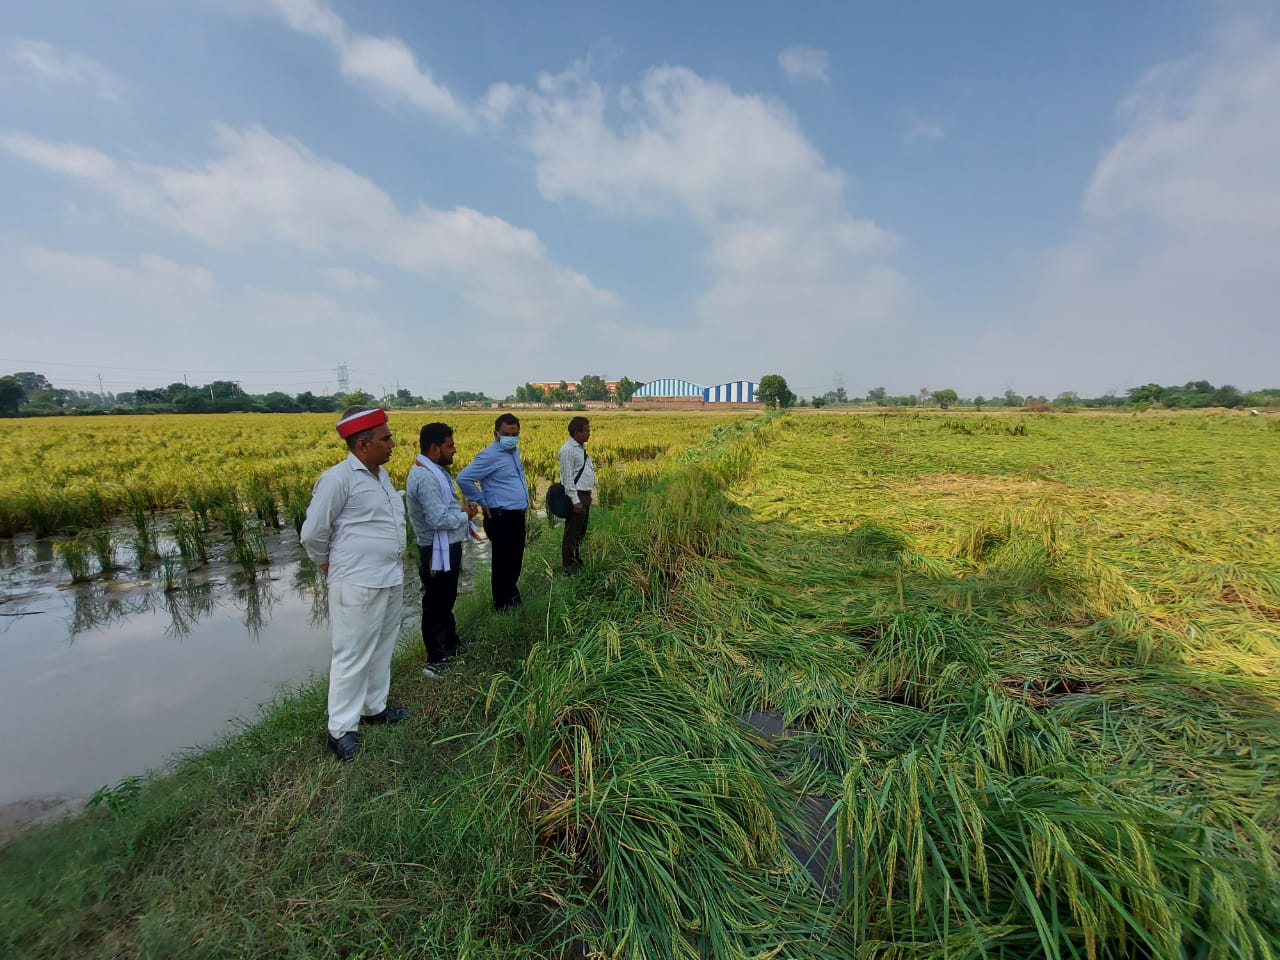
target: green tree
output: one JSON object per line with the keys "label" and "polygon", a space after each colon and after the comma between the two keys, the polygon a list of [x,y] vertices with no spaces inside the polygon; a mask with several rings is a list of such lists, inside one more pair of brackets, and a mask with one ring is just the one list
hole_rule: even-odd
{"label": "green tree", "polygon": [[48,408],[64,408],[69,404],[73,396],[72,390],[54,388],[43,388],[39,389],[28,389],[26,397],[26,405],[34,407],[38,406]]}
{"label": "green tree", "polygon": [[37,390],[46,390],[54,388],[52,384],[43,374],[28,371],[17,372],[12,375],[19,383],[28,394],[32,391]]}
{"label": "green tree", "polygon": [[397,389],[395,393],[390,396],[387,401],[389,406],[395,408],[405,408],[420,407],[424,405],[425,401],[423,397],[412,394],[408,388],[402,387]]}
{"label": "green tree", "polygon": [[956,391],[949,388],[933,391],[932,396],[939,404],[940,408],[944,410],[948,409],[950,405],[958,402],[958,395]]}
{"label": "green tree", "polygon": [[1004,392],[1002,400],[1005,406],[1010,407],[1021,407],[1024,402],[1024,398],[1016,393],[1011,387]]}
{"label": "green tree", "polygon": [[762,377],[760,381],[757,393],[762,402],[767,406],[773,406],[785,408],[792,406],[796,400],[796,396],[789,388],[785,378],[778,374],[770,374]]}
{"label": "green tree", "polygon": [[580,379],[576,392],[576,399],[580,401],[607,401],[611,398],[607,384],[603,378],[597,375],[587,374]]}
{"label": "green tree", "polygon": [[20,405],[25,400],[26,392],[21,382],[14,376],[0,377],[0,416],[16,416]]}
{"label": "green tree", "polygon": [[976,410],[981,411],[982,406],[987,403],[986,397],[979,395],[974,398],[973,403]]}
{"label": "green tree", "polygon": [[207,385],[206,392],[209,392],[215,400],[219,399],[230,398],[241,396],[243,392],[240,388],[237,382],[224,380],[216,380]]}
{"label": "green tree", "polygon": [[274,391],[266,394],[262,399],[263,407],[270,412],[298,412],[299,407],[295,400],[286,393],[278,391]]}
{"label": "green tree", "polygon": [[334,403],[331,397],[317,397],[309,390],[296,395],[295,402],[300,410],[304,412],[327,412],[333,410]]}
{"label": "green tree", "polygon": [[1164,388],[1153,382],[1142,386],[1130,388],[1127,392],[1129,403],[1155,403],[1161,400]]}
{"label": "green tree", "polygon": [[546,390],[541,386],[529,383],[526,383],[516,388],[515,400],[519,402],[534,403],[539,403],[544,402]]}
{"label": "green tree", "polygon": [[886,399],[887,391],[885,387],[879,386],[868,391],[867,398],[872,401],[878,404],[883,402]]}
{"label": "green tree", "polygon": [[816,396],[812,399],[812,406],[815,408],[820,408],[826,406],[828,401],[826,397],[833,392],[829,392],[828,395]]}
{"label": "green tree", "polygon": [[164,388],[164,392],[168,401],[176,404],[180,404],[191,390],[185,382],[174,382]]}
{"label": "green tree", "polygon": [[615,396],[616,402],[620,405],[624,404],[630,401],[634,394],[643,384],[632,380],[625,376],[618,381],[615,391]]}
{"label": "green tree", "polygon": [[354,405],[358,405],[371,406],[375,401],[373,395],[360,388],[354,391],[339,397],[339,407],[344,408]]}
{"label": "green tree", "polygon": [[1212,405],[1230,408],[1239,407],[1243,402],[1243,396],[1237,388],[1231,385],[1223,385],[1214,392],[1212,398]]}

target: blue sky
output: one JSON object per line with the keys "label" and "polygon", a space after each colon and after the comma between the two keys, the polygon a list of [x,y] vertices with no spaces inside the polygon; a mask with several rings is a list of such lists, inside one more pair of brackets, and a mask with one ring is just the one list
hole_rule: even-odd
{"label": "blue sky", "polygon": [[250,390],[333,391],[337,364],[347,362],[353,383],[377,394],[400,385],[429,397],[464,388],[502,397],[526,380],[676,376],[708,384],[781,372],[799,394],[954,388],[963,395],[1107,390],[1201,379],[1248,388],[1280,385],[1280,18],[1267,3],[660,3],[443,4],[380,0],[15,0],[0,7],[0,302],[5,328],[0,370],[41,370],[59,385],[119,391],[182,380],[236,379]]}

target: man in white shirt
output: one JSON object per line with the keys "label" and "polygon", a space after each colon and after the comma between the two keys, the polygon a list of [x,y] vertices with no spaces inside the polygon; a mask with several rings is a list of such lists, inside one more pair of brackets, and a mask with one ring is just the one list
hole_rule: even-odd
{"label": "man in white shirt", "polygon": [[405,547],[405,510],[401,494],[395,490],[383,464],[389,461],[395,445],[384,410],[355,406],[346,408],[336,428],[350,450],[347,459],[324,472],[315,485],[300,536],[302,546],[327,580],[332,647],[328,700],[329,747],[340,760],[350,761],[360,748],[359,723],[399,723],[410,715],[406,708],[387,705],[390,680],[390,662],[399,633],[403,600],[402,558]]}
{"label": "man in white shirt", "polygon": [[584,447],[591,433],[588,418],[576,415],[568,423],[569,439],[563,444],[558,453],[561,481],[572,503],[572,511],[566,520],[562,543],[562,563],[566,574],[576,576],[581,569],[580,546],[587,528],[596,478],[593,465]]}

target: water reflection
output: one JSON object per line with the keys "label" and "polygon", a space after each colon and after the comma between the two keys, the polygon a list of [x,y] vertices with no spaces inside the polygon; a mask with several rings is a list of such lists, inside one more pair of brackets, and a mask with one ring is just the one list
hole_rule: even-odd
{"label": "water reflection", "polygon": [[87,631],[104,627],[152,611],[155,607],[155,595],[149,591],[123,591],[114,583],[96,583],[86,585],[73,593],[70,616],[67,621],[69,640],[73,640],[79,635]]}
{"label": "water reflection", "polygon": [[[168,756],[211,741],[226,732],[231,718],[253,719],[260,704],[270,701],[281,684],[293,686],[326,671],[330,657],[326,581],[303,556],[292,529],[271,537],[271,563],[257,567],[257,579],[249,581],[235,564],[214,563],[194,569],[123,569],[72,585],[50,542],[21,538],[0,541],[0,628],[7,660],[0,674],[0,728],[13,733],[0,755],[0,804],[38,795],[86,796],[102,786],[161,765]],[[416,634],[420,612],[418,574],[412,562],[406,562],[403,619],[405,635]],[[465,549],[462,588],[466,591],[487,564],[487,551]],[[58,723],[44,723],[50,702],[58,704]],[[323,730],[323,715],[316,715],[317,730]]]}
{"label": "water reflection", "polygon": [[163,604],[170,617],[170,624],[166,631],[170,636],[183,637],[189,635],[194,625],[204,618],[211,616],[216,608],[216,597],[213,584],[209,582],[193,584],[183,589],[169,591],[162,594]]}
{"label": "water reflection", "polygon": [[220,594],[225,596],[229,606],[238,612],[238,622],[256,639],[270,620],[287,589],[307,604],[309,625],[313,630],[327,625],[327,593],[324,582],[295,572],[289,579],[287,588],[281,586],[284,581],[261,576],[253,581],[237,574],[226,581],[209,579],[190,580],[167,591],[153,584],[128,585],[115,582],[98,582],[80,585],[66,591],[71,595],[70,614],[67,620],[67,639],[72,641],[88,631],[105,628],[135,617],[163,611],[169,616],[168,635],[179,637],[187,636],[199,622],[215,615],[220,609]]}
{"label": "water reflection", "polygon": [[232,596],[233,605],[243,612],[242,622],[253,638],[258,638],[262,628],[270,620],[272,609],[279,598],[274,589],[272,580],[264,577],[251,580],[244,578],[234,585]]}

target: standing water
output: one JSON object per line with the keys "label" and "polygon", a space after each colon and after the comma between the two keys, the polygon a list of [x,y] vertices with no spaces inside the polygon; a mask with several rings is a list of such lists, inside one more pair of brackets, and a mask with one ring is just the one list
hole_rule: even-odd
{"label": "standing water", "polygon": [[[73,583],[49,540],[0,541],[0,649],[5,667],[0,676],[0,730],[5,731],[5,749],[0,752],[0,838],[45,811],[73,808],[100,788],[162,767],[168,759],[231,733],[237,720],[252,720],[279,690],[327,673],[330,652],[325,593],[291,531],[270,534],[270,563],[258,565],[252,580],[236,564],[215,562],[191,572],[165,574],[159,563],[95,576],[87,582]],[[406,560],[403,642],[418,642],[421,592],[415,566]],[[462,590],[468,589],[477,563],[487,563],[487,544],[466,544]],[[324,730],[324,716],[316,716],[317,736]]]}

